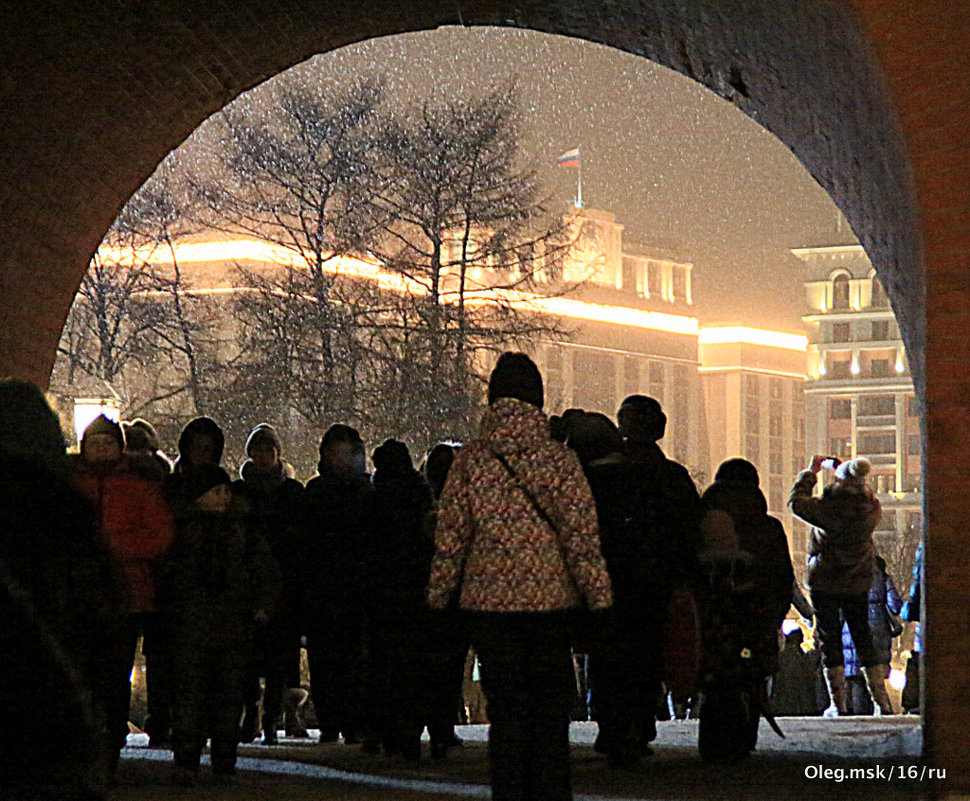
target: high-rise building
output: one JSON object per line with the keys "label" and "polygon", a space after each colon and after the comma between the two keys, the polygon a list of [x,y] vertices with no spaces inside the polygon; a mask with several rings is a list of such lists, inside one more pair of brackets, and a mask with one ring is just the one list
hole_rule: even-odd
{"label": "high-rise building", "polygon": [[793,517],[787,506],[788,492],[794,478],[805,466],[805,359],[807,339],[804,335],[777,332],[738,326],[702,327],[699,338],[700,370],[704,389],[712,470],[729,458],[740,457],[752,462],[758,469],[769,512],[781,519],[790,535],[792,557],[795,564],[804,564],[807,546],[807,529]]}
{"label": "high-rise building", "polygon": [[873,463],[870,481],[883,506],[884,516],[876,533],[877,547],[889,557],[897,550],[915,548],[915,539],[922,528],[922,509],[920,412],[908,367],[904,345],[890,303],[861,245],[839,245],[793,249],[792,253],[806,263],[809,275],[805,285],[810,313],[802,317],[810,329],[806,393],[807,446],[810,453],[826,454],[843,459],[865,456]]}
{"label": "high-rise building", "polygon": [[661,402],[668,416],[667,433],[662,444],[669,456],[686,465],[701,482],[707,476],[709,463],[706,421],[699,375],[698,346],[699,325],[692,308],[692,263],[662,248],[623,241],[623,227],[610,212],[592,209],[575,210],[581,228],[576,242],[563,266],[563,281],[576,285],[567,298],[576,305],[577,315],[564,321],[572,331],[566,341],[542,343],[536,354],[546,382],[547,409],[554,414],[571,407],[601,412],[613,417],[624,397],[633,394],[648,394]]}

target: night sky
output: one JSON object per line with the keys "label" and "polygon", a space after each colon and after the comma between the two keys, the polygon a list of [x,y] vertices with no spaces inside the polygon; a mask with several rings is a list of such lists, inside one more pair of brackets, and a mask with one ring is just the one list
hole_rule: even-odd
{"label": "night sky", "polygon": [[[611,48],[562,37],[510,29],[455,27],[372,40],[313,58],[286,73],[304,80],[348,84],[369,74],[386,75],[388,106],[474,94],[515,79],[523,112],[521,131],[524,150],[540,169],[552,195],[566,206],[576,193],[576,170],[555,167],[557,155],[578,146],[582,149],[583,205],[612,211],[625,226],[625,236],[661,246],[694,263],[694,306],[702,324],[733,322],[800,332],[804,301],[802,263],[789,254],[788,248],[853,241],[851,233],[837,232],[837,208],[783,144],[755,122],[696,82],[647,60]],[[241,102],[255,102],[265,83]]]}

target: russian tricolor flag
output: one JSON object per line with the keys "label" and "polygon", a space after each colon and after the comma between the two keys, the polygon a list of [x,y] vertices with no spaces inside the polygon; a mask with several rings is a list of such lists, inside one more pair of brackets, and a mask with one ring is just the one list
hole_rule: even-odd
{"label": "russian tricolor flag", "polygon": [[562,167],[580,167],[580,153],[579,148],[575,148],[564,153],[558,157],[557,166]]}

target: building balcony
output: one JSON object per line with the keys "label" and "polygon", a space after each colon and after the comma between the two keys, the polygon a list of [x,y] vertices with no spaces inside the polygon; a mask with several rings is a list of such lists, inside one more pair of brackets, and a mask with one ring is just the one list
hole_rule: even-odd
{"label": "building balcony", "polygon": [[865,374],[842,376],[837,377],[830,374],[822,375],[809,381],[806,386],[806,392],[828,392],[832,393],[855,392],[862,390],[877,390],[881,392],[902,391],[912,391],[912,379],[907,371],[901,374],[894,373],[887,376],[874,378]]}
{"label": "building balcony", "polygon": [[859,452],[856,456],[867,458],[874,466],[883,467],[889,465],[895,465],[896,459],[896,453],[888,453],[876,454]]}
{"label": "building balcony", "polygon": [[884,509],[898,510],[905,509],[921,509],[923,502],[923,496],[921,492],[915,491],[909,492],[898,492],[876,493],[877,498]]}
{"label": "building balcony", "polygon": [[896,419],[894,414],[890,415],[866,415],[858,414],[856,420],[857,428],[870,430],[879,429],[896,429]]}

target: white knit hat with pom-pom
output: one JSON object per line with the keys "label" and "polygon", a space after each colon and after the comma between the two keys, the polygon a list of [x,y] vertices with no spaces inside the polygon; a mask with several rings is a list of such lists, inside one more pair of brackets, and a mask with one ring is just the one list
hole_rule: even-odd
{"label": "white knit hat with pom-pom", "polygon": [[860,457],[855,459],[844,461],[836,468],[835,475],[836,479],[843,482],[856,480],[854,481],[862,482],[871,471],[872,465],[870,461],[864,457]]}

